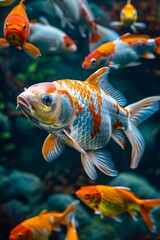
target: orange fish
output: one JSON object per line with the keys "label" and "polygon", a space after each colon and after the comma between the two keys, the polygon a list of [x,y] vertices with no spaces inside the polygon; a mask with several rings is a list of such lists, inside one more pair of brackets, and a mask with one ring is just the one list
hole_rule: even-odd
{"label": "orange fish", "polygon": [[20,0],[22,1],[16,6],[12,9],[6,18],[4,22],[4,38],[0,38],[0,47],[6,47],[10,45],[11,46],[15,47],[20,50],[24,49],[28,54],[34,58],[35,58],[41,55],[41,54],[38,48],[31,44],[26,42],[29,37],[30,33],[30,29],[29,22],[25,9],[25,5],[23,4],[24,0]]}
{"label": "orange fish", "polygon": [[[46,240],[51,235],[52,231],[57,230],[59,230],[59,224],[65,225],[69,227],[68,225],[70,224],[70,219],[75,213],[76,208],[79,201],[75,200],[61,213],[57,212],[48,212],[44,210],[37,216],[28,219],[24,221],[14,228],[11,231],[9,238],[9,240]],[[68,240],[70,240],[69,237]]]}
{"label": "orange fish", "polygon": [[3,7],[8,6],[15,2],[15,0],[0,0],[0,6],[5,6]]}
{"label": "orange fish", "polygon": [[139,199],[129,188],[112,186],[96,185],[94,186],[87,186],[83,187],[77,191],[76,192],[77,197],[83,201],[86,205],[93,209],[96,214],[100,214],[103,218],[103,216],[108,216],[113,218],[116,220],[121,220],[116,216],[118,215],[126,211],[127,211],[134,220],[136,220],[135,213],[135,212],[139,212],[139,213],[151,231],[154,232],[156,231],[155,220],[154,222],[153,213],[151,216],[151,212],[155,207],[160,206],[160,199]]}

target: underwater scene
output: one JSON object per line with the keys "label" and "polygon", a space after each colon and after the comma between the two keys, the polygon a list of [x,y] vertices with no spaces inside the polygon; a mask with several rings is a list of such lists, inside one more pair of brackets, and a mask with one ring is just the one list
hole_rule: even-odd
{"label": "underwater scene", "polygon": [[117,240],[160,240],[160,106],[160,0],[154,0],[44,0],[0,0],[0,180],[0,240]]}

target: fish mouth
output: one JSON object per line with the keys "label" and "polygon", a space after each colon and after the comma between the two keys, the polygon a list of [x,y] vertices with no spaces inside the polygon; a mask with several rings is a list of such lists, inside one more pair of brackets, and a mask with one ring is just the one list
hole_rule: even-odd
{"label": "fish mouth", "polygon": [[37,125],[39,126],[39,122],[35,116],[34,115],[34,110],[30,102],[24,95],[22,96],[21,94],[19,97],[18,95],[17,102],[17,107],[18,105],[21,109],[23,113],[26,117]]}

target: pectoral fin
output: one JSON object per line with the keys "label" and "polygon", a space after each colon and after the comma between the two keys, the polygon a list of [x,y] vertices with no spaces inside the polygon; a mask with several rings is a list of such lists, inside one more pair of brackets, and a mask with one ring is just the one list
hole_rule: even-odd
{"label": "pectoral fin", "polygon": [[153,53],[149,52],[145,52],[142,57],[149,59],[154,59],[155,57],[155,55]]}
{"label": "pectoral fin", "polygon": [[54,135],[49,134],[46,139],[43,145],[42,152],[43,155],[46,160],[46,161],[50,162],[54,160],[60,156],[64,149],[65,145],[60,141],[53,136]]}
{"label": "pectoral fin", "polygon": [[114,130],[114,132],[112,134],[112,139],[120,145],[123,150],[124,150],[126,145],[125,144],[125,138],[122,132],[120,131],[122,130],[116,130],[118,129]]}
{"label": "pectoral fin", "polygon": [[8,41],[4,38],[0,38],[0,48],[4,47],[8,47],[10,45]]}
{"label": "pectoral fin", "polygon": [[39,56],[41,56],[41,53],[39,49],[32,44],[30,43],[25,42],[23,46],[25,52],[31,56],[31,57],[36,58]]}

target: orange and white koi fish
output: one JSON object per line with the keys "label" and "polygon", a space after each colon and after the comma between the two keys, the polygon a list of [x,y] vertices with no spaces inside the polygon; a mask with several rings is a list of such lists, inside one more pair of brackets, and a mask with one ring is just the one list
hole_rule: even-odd
{"label": "orange and white koi fish", "polygon": [[79,202],[80,201],[74,200],[62,213],[56,212],[48,212],[44,210],[37,216],[28,219],[24,221],[14,228],[11,231],[9,238],[9,240],[22,240],[20,239],[27,240],[46,240],[51,235],[52,231],[59,231],[60,229],[60,224],[63,225],[70,227],[67,225],[70,224],[70,222],[69,218],[75,214],[76,207]]}
{"label": "orange and white koi fish", "polygon": [[157,37],[152,39],[147,35],[134,35],[127,33],[126,33],[119,38],[113,41],[109,42],[103,44],[86,56],[82,64],[82,67],[88,69],[94,68],[98,68],[104,66],[108,66],[117,69],[124,67],[132,66],[136,66],[141,64],[140,62],[136,62],[136,60],[142,57],[146,58],[151,59],[155,58],[155,56],[152,52],[154,51],[155,53],[160,54],[160,37]]}
{"label": "orange and white koi fish", "polygon": [[118,21],[114,21],[110,23],[110,25],[115,27],[116,26],[120,26],[129,27],[131,28],[133,32],[137,32],[136,28],[138,28],[142,29],[146,27],[146,24],[142,22],[137,22],[138,15],[137,12],[136,8],[131,4],[131,0],[128,0],[127,3],[122,9],[120,13],[120,22]]}
{"label": "orange and white koi fish", "polygon": [[49,23],[46,18],[42,17],[40,18],[40,22],[34,23],[30,23],[31,35],[30,33],[29,41],[39,47],[40,50],[45,53],[53,52],[58,51],[62,52],[64,51],[71,52],[75,52],[77,49],[77,47],[75,43],[66,33],[59,29],[49,24]]}
{"label": "orange and white koi fish", "polygon": [[86,205],[94,210],[95,214],[100,214],[102,217],[107,216],[111,217],[118,221],[122,221],[121,220],[117,215],[127,211],[130,215],[132,218],[136,220],[135,212],[139,212],[139,213],[151,231],[154,232],[156,231],[155,220],[154,222],[153,213],[151,216],[151,212],[155,208],[159,206],[160,206],[160,199],[139,199],[129,188],[123,187],[112,186],[98,185],[94,185],[92,186],[88,186],[82,187],[78,190],[76,192],[77,197],[85,203]]}
{"label": "orange and white koi fish", "polygon": [[110,176],[116,176],[117,172],[115,169],[109,152],[101,149],[106,146],[111,137],[124,149],[125,145],[124,136],[120,130],[124,131],[132,146],[131,168],[136,168],[144,152],[145,144],[143,137],[137,127],[142,122],[152,115],[155,112],[159,110],[159,106],[160,96],[146,98],[136,103],[123,107],[126,103],[125,97],[119,92],[114,89],[108,81],[109,68],[105,67],[100,69],[88,77],[86,81],[82,81],[65,79],[51,82],[38,83],[24,90],[17,98],[17,103],[26,117],[42,129],[47,131],[49,134],[44,143],[42,152],[45,159],[50,162],[60,156],[64,149],[65,144],[75,149],[81,153],[81,158],[83,166],[86,172],[91,179],[96,179],[97,175],[95,166],[101,171]]}
{"label": "orange and white koi fish", "polygon": [[0,0],[0,8],[2,6],[6,7],[4,6],[9,6],[17,0]]}
{"label": "orange and white koi fish", "polygon": [[41,55],[41,54],[38,48],[31,44],[26,42],[29,37],[30,33],[29,21],[25,10],[24,0],[20,0],[22,1],[16,6],[12,9],[6,18],[4,22],[4,37],[6,38],[0,38],[0,47],[4,47],[11,46],[15,47],[19,50],[22,50],[22,48],[31,56],[34,58],[35,58]]}

